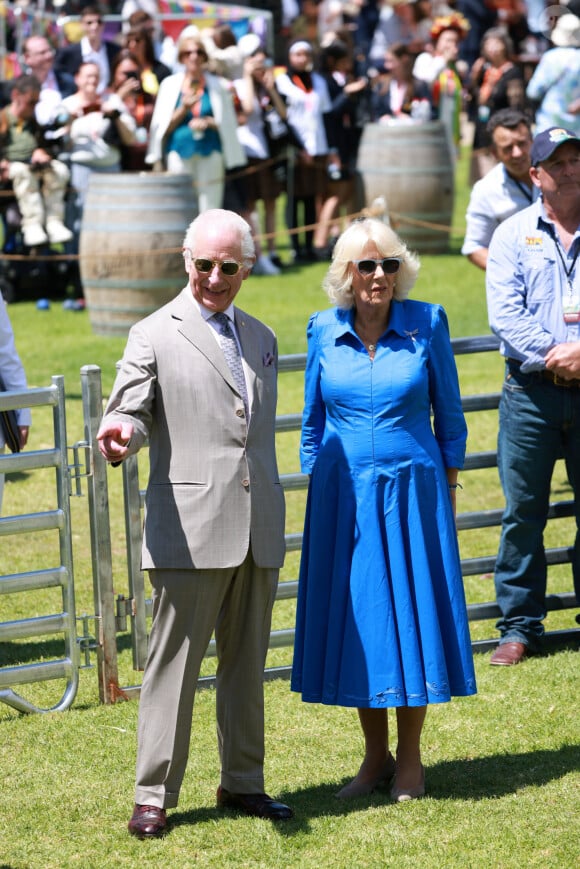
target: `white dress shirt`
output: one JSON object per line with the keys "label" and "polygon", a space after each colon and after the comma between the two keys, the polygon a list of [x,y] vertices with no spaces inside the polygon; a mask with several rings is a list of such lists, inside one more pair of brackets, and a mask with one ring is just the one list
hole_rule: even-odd
{"label": "white dress shirt", "polygon": [[461,252],[465,257],[479,249],[488,249],[495,230],[505,219],[527,207],[539,198],[541,192],[533,184],[531,188],[518,182],[507,173],[504,165],[500,163],[494,167],[474,185],[470,198],[466,215],[467,224],[465,237]]}

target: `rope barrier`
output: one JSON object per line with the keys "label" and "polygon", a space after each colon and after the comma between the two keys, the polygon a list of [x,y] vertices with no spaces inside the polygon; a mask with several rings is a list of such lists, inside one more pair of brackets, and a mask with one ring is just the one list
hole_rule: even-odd
{"label": "rope barrier", "polygon": [[[13,262],[75,262],[83,260],[101,260],[106,254],[101,253],[90,254],[32,254],[16,254],[0,253],[0,259]],[[410,217],[398,212],[390,212],[389,217],[390,222],[396,227],[402,224],[412,225],[447,233],[462,234],[466,228],[452,227]],[[284,229],[269,233],[261,233],[256,235],[257,241],[265,241],[283,235],[291,236],[308,231],[313,231],[318,227],[318,223],[302,225],[291,229]],[[362,217],[367,216],[363,210],[329,220],[329,225],[333,226]],[[151,249],[147,251],[147,256],[164,256],[172,254],[181,254],[182,247]],[[142,250],[124,250],[117,256],[125,258],[135,257],[142,258],[144,254]]]}
{"label": "rope barrier", "polygon": [[[84,254],[67,253],[39,254],[12,254],[1,252],[0,259],[15,262],[56,262],[63,261],[71,263],[83,260],[101,259],[104,253]],[[395,228],[401,225],[415,226],[439,232],[465,235],[465,226],[457,227],[412,217],[400,212],[386,210],[385,216]],[[269,233],[256,234],[257,241],[266,241],[281,235],[293,236],[308,231],[313,231],[318,227],[318,223],[312,223],[293,228],[285,228]],[[281,162],[280,158],[269,158],[258,166],[249,166],[227,175],[227,179],[232,180],[262,171]],[[332,227],[366,216],[380,216],[372,213],[372,207],[333,218],[327,223]],[[181,247],[147,250],[147,256],[162,256],[181,253]],[[143,250],[123,250],[122,257],[143,257]],[[0,197],[14,197],[13,191],[0,189]]]}

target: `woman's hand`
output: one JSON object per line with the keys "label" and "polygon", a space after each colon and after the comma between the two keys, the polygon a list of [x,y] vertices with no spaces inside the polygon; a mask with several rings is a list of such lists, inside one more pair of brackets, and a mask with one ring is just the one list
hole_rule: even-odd
{"label": "woman's hand", "polygon": [[192,132],[204,133],[209,129],[215,129],[215,123],[213,118],[207,116],[203,117],[195,117],[190,121],[188,125]]}
{"label": "woman's hand", "polygon": [[368,79],[365,77],[360,77],[344,85],[344,90],[345,95],[352,95],[360,93],[361,91],[365,89],[368,83]]}
{"label": "woman's hand", "polygon": [[198,91],[199,84],[188,80],[184,82],[181,97],[181,107],[185,109],[185,111],[189,110],[202,98],[202,94]]}
{"label": "woman's hand", "polygon": [[128,96],[137,94],[141,89],[141,83],[139,79],[133,78],[128,78],[120,84],[116,91],[117,95],[124,101]]}
{"label": "woman's hand", "polygon": [[264,68],[263,75],[263,84],[268,92],[272,92],[275,88],[275,81],[274,72],[273,68]]}
{"label": "woman's hand", "polygon": [[456,497],[458,488],[462,488],[458,482],[458,468],[447,468],[446,471],[448,485],[450,498],[454,517],[456,516]]}
{"label": "woman's hand", "polygon": [[253,76],[256,71],[262,66],[262,59],[253,57],[247,57],[244,62],[244,74],[249,76]]}

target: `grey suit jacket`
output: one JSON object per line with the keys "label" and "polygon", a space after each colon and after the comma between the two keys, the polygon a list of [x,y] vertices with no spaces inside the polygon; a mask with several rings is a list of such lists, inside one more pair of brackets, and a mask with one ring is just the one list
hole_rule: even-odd
{"label": "grey suit jacket", "polygon": [[272,331],[258,320],[235,308],[235,322],[244,357],[253,378],[251,420],[247,428],[243,403],[219,345],[188,295],[191,291],[188,285],[177,298],[131,328],[122,363],[105,413],[107,417],[131,421],[136,429],[129,445],[129,455],[138,451],[148,437],[150,442],[150,475],[147,489],[142,562],[142,568],[220,568],[241,565],[250,545],[257,566],[280,568],[284,558],[284,498],[277,471],[274,431],[277,394],[277,341]]}

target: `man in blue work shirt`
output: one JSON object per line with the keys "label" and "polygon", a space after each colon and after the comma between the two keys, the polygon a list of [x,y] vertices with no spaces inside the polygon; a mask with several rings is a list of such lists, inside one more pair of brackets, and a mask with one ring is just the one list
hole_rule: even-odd
{"label": "man in blue work shirt", "polygon": [[530,175],[532,137],[529,119],[523,111],[511,107],[494,112],[486,126],[491,139],[491,149],[498,162],[488,173],[475,184],[472,190],[466,214],[466,232],[461,252],[478,268],[486,269],[490,241],[497,226],[512,215],[528,206],[540,197],[540,191],[532,182]]}
{"label": "man in blue work shirt", "polygon": [[[564,456],[568,477],[574,491],[576,523],[580,529],[580,264],[580,139],[568,130],[554,127],[538,133],[532,146],[530,175],[534,185],[541,190],[541,199],[502,223],[496,230],[490,244],[486,275],[488,308],[491,329],[501,340],[501,352],[506,358],[506,374],[499,408],[498,467],[506,502],[495,574],[496,596],[503,617],[496,623],[502,638],[489,663],[496,665],[512,665],[538,650],[544,630],[546,580],[547,576],[543,537],[549,506],[551,476],[557,459]],[[571,558],[576,596],[580,601],[580,533],[578,529]]]}

